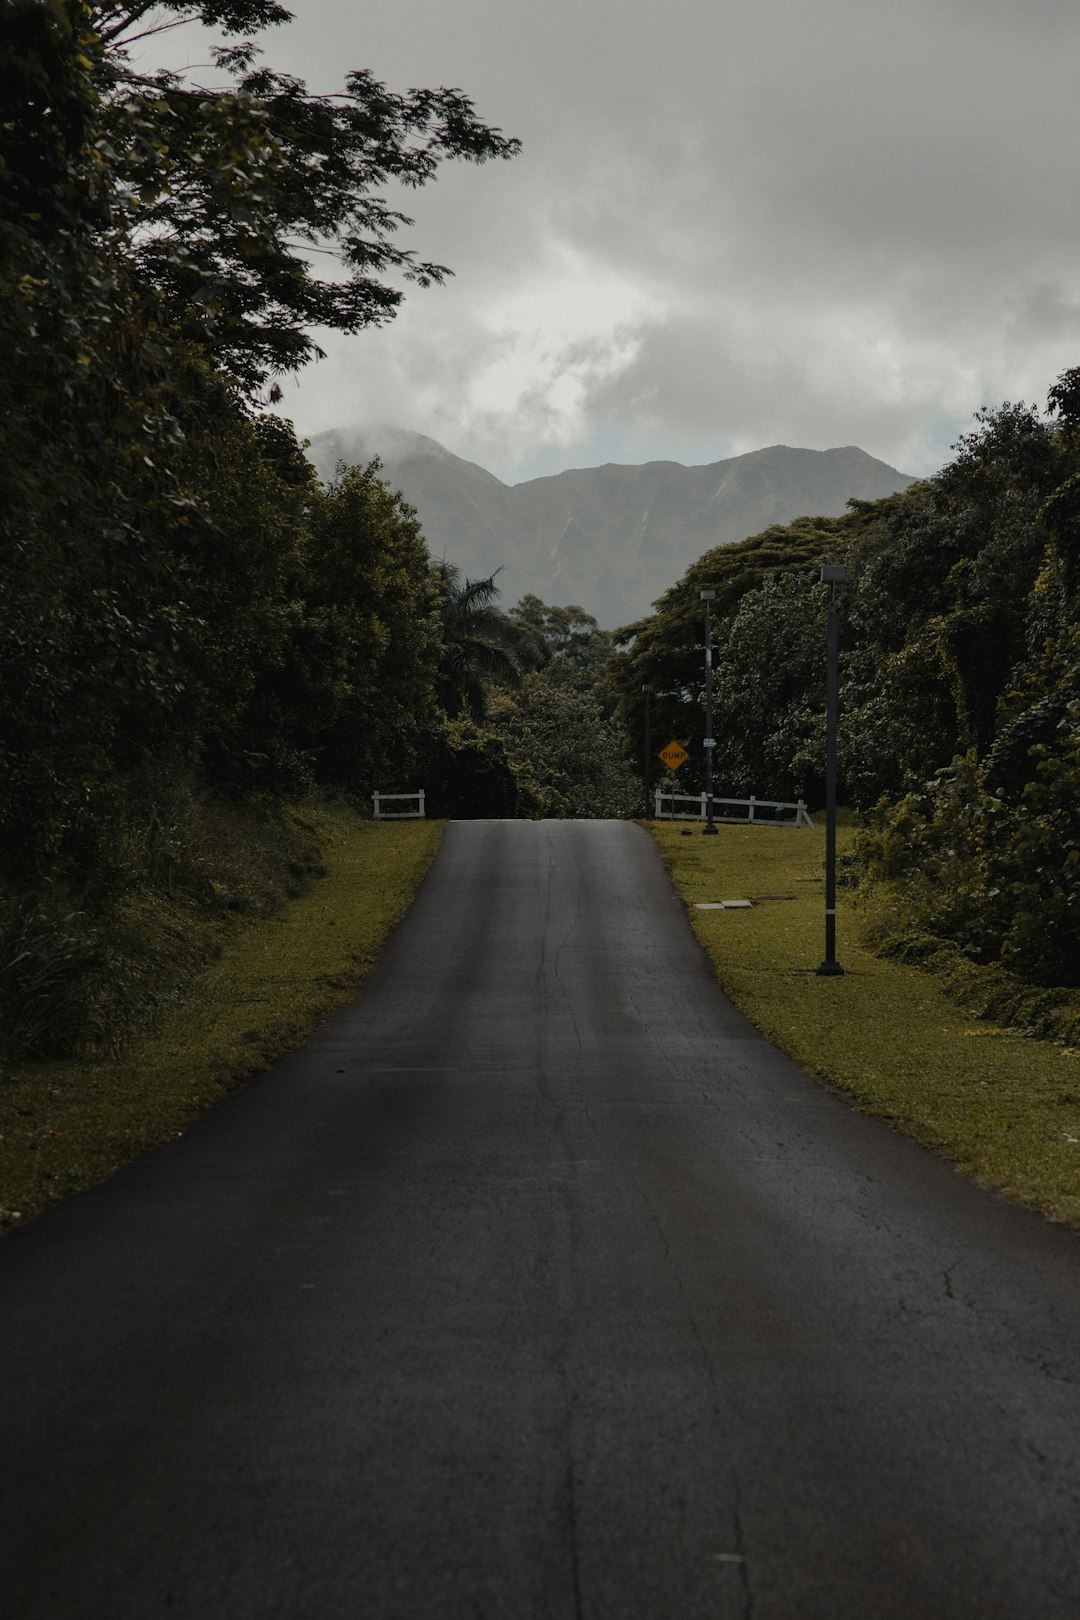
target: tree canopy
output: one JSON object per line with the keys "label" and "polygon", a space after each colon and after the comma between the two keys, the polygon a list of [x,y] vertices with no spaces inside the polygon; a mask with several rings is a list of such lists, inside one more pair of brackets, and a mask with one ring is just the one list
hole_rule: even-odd
{"label": "tree canopy", "polygon": [[[445,265],[421,260],[396,237],[413,220],[385,200],[389,182],[416,189],[428,183],[447,158],[481,162],[515,155],[519,142],[480,122],[470,99],[457,89],[392,91],[367,68],[353,69],[334,94],[311,94],[301,79],[271,70],[250,38],[214,49],[215,84],[204,84],[165,70],[142,72],[132,65],[131,46],[151,33],[194,18],[233,36],[288,21],[292,13],[273,3],[165,0],[163,4],[89,7],[99,46],[96,80],[102,89],[100,153],[115,177],[114,227],[125,232],[127,250],[142,281],[156,291],[168,321],[209,350],[216,364],[248,391],[320,355],[313,328],[355,332],[391,319],[404,294],[392,277],[426,287],[451,274]],[[332,260],[337,271],[322,276],[313,268],[321,256]]]}
{"label": "tree canopy", "polygon": [[[299,81],[264,67],[250,34],[289,17],[273,0],[107,5],[71,0],[9,0],[0,13],[0,824],[0,1001],[60,980],[44,959],[91,962],[87,1006],[118,973],[115,941],[132,933],[131,897],[141,884],[167,884],[197,832],[195,806],[212,796],[266,812],[317,782],[363,795],[410,770],[442,724],[436,689],[442,658],[441,592],[413,513],[368,469],[347,469],[322,488],[288,424],[267,412],[277,376],[316,357],[315,326],[353,332],[391,318],[409,281],[428,285],[450,272],[420,260],[397,237],[410,221],[387,202],[388,186],[427,184],[445,160],[511,157],[518,144],[484,125],[459,90],[392,90],[358,67],[335,95],[311,95]],[[210,82],[136,67],[135,41],[192,18],[224,32]],[[19,917],[43,919],[30,952]],[[187,831],[168,807],[188,805]]]}
{"label": "tree canopy", "polygon": [[599,628],[596,619],[578,605],[550,606],[529,593],[510,611],[509,618],[530,639],[536,667],[522,679],[519,689],[500,693],[492,707],[491,725],[502,740],[509,760],[527,790],[535,813],[547,816],[581,818],[624,817],[635,813],[640,795],[636,773],[623,758],[622,741],[616,717],[618,697],[607,676],[614,637]]}
{"label": "tree canopy", "polygon": [[1050,392],[1046,416],[1021,402],[981,411],[942,472],[882,501],[853,503],[839,519],[807,519],[705,554],[659,602],[654,615],[620,633],[623,649],[613,661],[629,758],[639,758],[643,681],[653,685],[656,730],[683,739],[693,756],[681,774],[691,780],[701,758],[704,612],[698,593],[714,587],[716,790],[720,795],[819,798],[824,774],[824,589],[818,580],[821,561],[846,561],[850,577],[840,593],[840,764],[843,794],[874,823],[862,844],[863,871],[890,887],[898,909],[935,937],[950,939],[978,961],[1001,961],[1044,984],[1080,979],[1080,841],[1076,811],[1080,786],[1080,370],[1064,372]]}

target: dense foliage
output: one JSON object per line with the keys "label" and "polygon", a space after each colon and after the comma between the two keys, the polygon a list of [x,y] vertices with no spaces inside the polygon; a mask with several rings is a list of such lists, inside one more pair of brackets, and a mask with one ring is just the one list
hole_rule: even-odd
{"label": "dense foliage", "polygon": [[654,751],[672,739],[680,740],[692,755],[679,772],[680,791],[697,792],[703,787],[704,619],[703,588],[716,592],[710,608],[713,623],[716,760],[715,792],[720,795],[789,798],[793,789],[812,794],[818,765],[792,768],[792,736],[801,726],[817,736],[824,681],[818,654],[819,636],[787,621],[805,619],[820,561],[845,555],[849,536],[848,519],[803,518],[786,527],[775,526],[748,540],[708,550],[660,600],[653,615],[617,634],[624,649],[612,658],[612,678],[621,698],[620,712],[627,736],[629,757],[636,763],[643,757],[644,684],[652,685],[651,716]]}
{"label": "dense foliage", "polygon": [[[511,156],[517,145],[482,124],[457,90],[390,92],[365,70],[348,75],[341,95],[321,97],[263,67],[247,38],[218,50],[214,88],[132,67],[134,40],[191,16],[237,37],[288,17],[274,0],[91,4],[78,0],[9,0],[0,14],[0,868],[0,1023],[11,1050],[69,1043],[99,1025],[100,984],[120,977],[117,940],[130,938],[148,883],[212,904],[218,889],[201,854],[215,802],[259,808],[263,816],[316,781],[362,795],[409,771],[438,728],[444,584],[432,570],[414,514],[368,470],[346,469],[326,488],[319,486],[289,425],[267,413],[276,375],[316,356],[314,325],[354,332],[392,316],[406,279],[428,284],[448,273],[396,245],[395,232],[409,221],[384,201],[387,183],[425,184],[443,159]],[[75,999],[68,1017],[51,1021],[39,1012],[61,982]],[[324,279],[311,270],[314,250],[333,264]]]}
{"label": "dense foliage", "polygon": [[516,691],[504,691],[493,706],[491,724],[501,740],[535,815],[580,818],[626,817],[637,813],[640,791],[636,774],[625,761],[617,718],[618,697],[607,676],[614,638],[598,628],[595,618],[576,605],[551,607],[529,594],[510,611],[511,620],[533,648],[538,667],[527,673]]}
{"label": "dense foliage", "polygon": [[[213,50],[214,65],[225,87],[196,84],[167,71],[136,72],[129,46],[194,14],[232,36],[286,21],[290,14],[272,0],[158,0],[89,6],[89,20],[105,49],[98,55],[103,150],[134,225],[125,246],[142,283],[153,287],[169,323],[209,350],[215,365],[250,388],[317,355],[314,326],[354,333],[391,318],[404,294],[386,275],[388,271],[424,287],[451,274],[445,266],[422,261],[395,240],[398,229],[413,222],[384,199],[388,181],[413,189],[431,181],[444,158],[463,157],[476,162],[514,155],[519,143],[480,123],[468,98],[452,88],[394,93],[367,69],[348,72],[337,95],[311,95],[302,81],[264,66],[254,42],[245,39]],[[312,268],[311,252],[333,259],[338,273],[319,277]]]}
{"label": "dense foliage", "polygon": [[997,962],[1040,984],[1080,985],[1080,595],[1077,588],[1080,553],[1080,370],[1064,374],[1049,399],[1058,425],[1037,422],[1033,414],[1007,410],[983,421],[983,433],[965,442],[945,481],[953,501],[982,522],[980,547],[968,546],[954,564],[955,596],[935,627],[937,656],[955,717],[954,750],[930,775],[914,783],[909,776],[875,808],[862,849],[863,870],[894,896],[902,917],[917,929],[952,942],[978,962]]}
{"label": "dense foliage", "polygon": [[881,502],[854,502],[843,519],[805,520],[705,554],[660,601],[654,616],[624,631],[613,667],[630,757],[640,758],[644,682],[654,685],[654,739],[681,738],[694,755],[679,775],[694,789],[700,785],[704,610],[699,590],[714,587],[716,793],[820,800],[824,768],[824,561],[846,561],[850,577],[840,593],[841,682],[840,761],[843,794],[872,822],[860,852],[864,874],[887,887],[905,927],[952,941],[978,962],[997,961],[1041,983],[1080,983],[1080,425],[1080,369],[1064,373],[1051,392],[1046,416],[1020,403],[981,413],[943,472]]}
{"label": "dense foliage", "polygon": [[[579,606],[550,606],[529,594],[506,614],[497,607],[494,580],[469,581],[439,565],[451,589],[443,607],[445,708],[449,718],[418,767],[428,787],[428,801],[437,814],[573,818],[620,817],[636,813],[640,790],[637,777],[622,757],[622,738],[616,715],[619,699],[606,674],[613,639]],[[472,667],[468,680],[460,678],[460,662],[468,651]]]}

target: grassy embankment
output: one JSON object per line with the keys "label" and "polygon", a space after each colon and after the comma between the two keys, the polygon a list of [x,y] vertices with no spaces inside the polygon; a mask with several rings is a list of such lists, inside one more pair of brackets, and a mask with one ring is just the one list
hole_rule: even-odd
{"label": "grassy embankment", "polygon": [[[823,831],[722,826],[718,838],[685,837],[676,823],[651,827],[723,989],[767,1036],[807,1068],[850,1095],[858,1105],[953,1161],[983,1182],[1056,1218],[1080,1226],[1080,1050],[988,1021],[970,1009],[971,980],[985,970],[973,968],[943,975],[873,955],[867,944],[874,913],[861,913],[840,890],[837,956],[846,970],[843,977],[818,977],[814,971],[823,954]],[[749,911],[702,911],[693,903],[777,895],[794,899],[763,899]],[[842,826],[837,839],[841,852],[855,834]],[[968,1010],[955,999],[967,991]]]}
{"label": "grassy embankment", "polygon": [[[215,958],[189,975],[149,1029],[125,1043],[119,1055],[21,1064],[9,1068],[0,1082],[0,1231],[25,1222],[65,1196],[99,1182],[139,1154],[170,1138],[242,1081],[301,1044],[327,1014],[350,997],[395,922],[402,916],[438,847],[443,825],[433,822],[369,823],[344,807],[306,806],[300,821],[306,839],[314,840],[323,876],[267,914],[224,914],[214,925],[214,939],[200,938],[200,950]],[[196,916],[187,927],[188,939],[206,934],[206,918]]]}

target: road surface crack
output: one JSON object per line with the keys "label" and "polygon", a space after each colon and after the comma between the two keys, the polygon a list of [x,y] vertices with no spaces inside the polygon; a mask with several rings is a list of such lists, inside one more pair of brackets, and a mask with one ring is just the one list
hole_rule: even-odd
{"label": "road surface crack", "polygon": [[579,1550],[579,1542],[573,1457],[568,1459],[566,1479],[567,1511],[570,1544],[572,1588],[574,1605],[574,1620],[583,1620],[584,1613],[582,1599]]}
{"label": "road surface crack", "polygon": [[[691,1333],[698,1347],[710,1392],[713,1415],[719,1425],[723,1423],[723,1414],[713,1361],[698,1322],[675,1255],[657,1209],[628,1163],[624,1162],[624,1171],[636,1189],[654,1224],[666,1258],[682,1297]],[[754,1620],[755,1601],[746,1546],[738,1481],[734,1479],[734,1554],[721,1555],[724,1561],[737,1563],[744,1596],[743,1620]]]}
{"label": "road surface crack", "polygon": [[739,1490],[736,1482],[735,1491],[734,1524],[735,1534],[735,1547],[740,1560],[739,1567],[744,1596],[743,1620],[753,1620],[755,1608],[755,1601],[746,1546]]}

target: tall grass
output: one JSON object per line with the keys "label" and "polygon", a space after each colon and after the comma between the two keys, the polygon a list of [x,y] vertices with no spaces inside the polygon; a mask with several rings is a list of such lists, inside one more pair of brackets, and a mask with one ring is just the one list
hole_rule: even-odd
{"label": "tall grass", "polygon": [[9,877],[0,894],[0,1063],[115,1053],[176,996],[198,967],[215,957],[232,916],[268,916],[301,892],[323,869],[314,830],[299,811],[229,803],[176,780],[128,807],[118,820],[106,860],[78,892],[70,879],[20,886]]}
{"label": "tall grass", "polygon": [[47,890],[25,894],[8,892],[0,894],[0,1061],[31,1057],[63,1056],[102,1044],[118,1021],[118,1009],[111,1005],[112,953],[90,917],[64,898]]}

